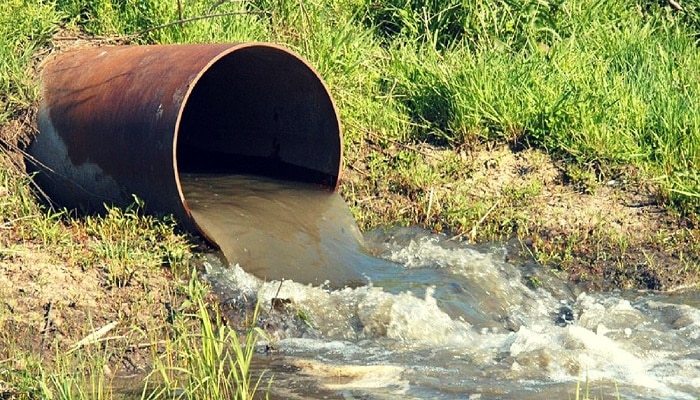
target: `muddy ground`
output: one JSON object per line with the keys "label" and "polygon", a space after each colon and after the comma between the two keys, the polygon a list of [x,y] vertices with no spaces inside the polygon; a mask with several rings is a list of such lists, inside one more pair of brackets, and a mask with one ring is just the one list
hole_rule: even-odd
{"label": "muddy ground", "polygon": [[517,245],[519,256],[533,257],[546,268],[566,279],[580,284],[587,290],[636,289],[653,290],[676,290],[697,285],[700,277],[700,253],[697,238],[700,233],[692,216],[683,216],[666,207],[658,186],[633,166],[619,168],[607,177],[596,177],[594,173],[579,174],[581,170],[554,159],[541,150],[532,148],[514,148],[508,144],[486,145],[468,151],[449,149],[429,145],[409,146],[426,164],[441,168],[445,160],[460,159],[458,169],[469,172],[456,174],[456,179],[432,181],[431,186],[432,210],[415,212],[414,198],[425,202],[427,189],[401,187],[398,191],[384,190],[382,184],[367,184],[368,171],[363,162],[363,154],[377,150],[377,145],[363,144],[358,152],[350,152],[342,189],[353,199],[353,206],[360,210],[359,215],[382,214],[401,219],[406,216],[429,229],[443,230],[444,225],[434,217],[449,215],[451,210],[439,210],[455,196],[465,197],[470,204],[482,203],[481,212],[465,226],[448,226],[444,233],[468,241],[508,241]]}

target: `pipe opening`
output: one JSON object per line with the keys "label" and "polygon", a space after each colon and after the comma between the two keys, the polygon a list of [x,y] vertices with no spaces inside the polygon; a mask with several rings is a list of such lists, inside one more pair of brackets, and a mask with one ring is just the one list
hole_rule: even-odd
{"label": "pipe opening", "polygon": [[28,149],[37,170],[36,183],[59,205],[87,212],[104,212],[104,205],[129,206],[135,195],[144,201],[146,213],[174,215],[183,229],[199,233],[215,245],[217,238],[207,234],[193,216],[182,186],[188,174],[253,174],[314,184],[331,191],[337,188],[342,154],[340,125],[334,104],[321,78],[303,59],[279,46],[263,43],[204,44],[134,46],[108,46],[82,49],[57,55],[46,62],[42,75],[42,100],[37,122],[40,131]]}
{"label": "pipe opening", "polygon": [[[321,78],[304,60],[279,46],[261,43],[235,44],[206,44],[98,47],[60,54],[46,64],[42,76],[42,104],[37,120],[40,132],[30,146],[30,153],[38,162],[36,179],[50,197],[63,206],[101,213],[106,205],[129,206],[135,194],[144,202],[147,213],[173,215],[183,229],[199,234],[229,257],[265,279],[290,279],[319,284],[327,281],[339,284],[364,281],[357,261],[346,264],[334,262],[342,251],[352,255],[361,251],[360,233],[342,199],[332,191],[337,188],[342,154],[340,125],[334,104]],[[266,199],[257,195],[268,189],[271,180],[276,198]],[[273,180],[247,176],[253,174],[277,179]],[[282,207],[278,198],[292,203]]]}
{"label": "pipe opening", "polygon": [[249,47],[234,48],[211,64],[195,82],[183,108],[176,136],[176,169],[178,173],[240,173],[264,175],[275,178],[320,184],[334,190],[339,176],[341,156],[340,126],[333,102],[320,77],[301,59],[282,49],[266,45],[254,45]]}

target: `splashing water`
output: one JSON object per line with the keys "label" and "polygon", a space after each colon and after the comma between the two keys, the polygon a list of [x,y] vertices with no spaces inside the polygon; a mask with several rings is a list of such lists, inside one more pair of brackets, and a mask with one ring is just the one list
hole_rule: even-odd
{"label": "splashing water", "polygon": [[[207,277],[225,304],[231,304],[231,313],[242,312],[241,299],[259,299],[265,312],[260,321],[270,333],[269,350],[255,361],[274,375],[271,398],[397,398],[419,399],[508,398],[532,399],[573,397],[577,382],[590,386],[591,396],[630,399],[697,399],[700,394],[700,305],[698,292],[675,294],[641,293],[586,293],[573,288],[536,265],[508,263],[505,245],[473,246],[409,227],[369,232],[351,247],[359,252],[370,251],[375,257],[352,255],[349,259],[362,261],[352,272],[363,274],[368,284],[331,290],[327,287],[288,280],[263,280],[248,272],[245,264],[226,266],[213,257],[206,263]],[[335,205],[341,209],[329,212],[347,213],[344,203]],[[226,216],[227,211],[219,208],[216,212]]]}
{"label": "splashing water", "polygon": [[314,185],[283,181],[247,175],[182,174],[181,179],[182,189],[193,216],[200,229],[216,241],[225,256],[231,263],[245,265],[248,272],[266,280],[293,279],[299,282],[335,287],[354,286],[367,283],[361,272],[369,259],[361,250],[361,234],[344,202],[339,195]]}

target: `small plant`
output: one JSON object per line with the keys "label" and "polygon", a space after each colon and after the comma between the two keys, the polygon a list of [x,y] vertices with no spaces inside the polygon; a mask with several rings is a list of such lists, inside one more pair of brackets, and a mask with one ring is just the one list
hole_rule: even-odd
{"label": "small plant", "polygon": [[92,239],[89,246],[94,253],[95,261],[101,265],[105,270],[109,284],[118,287],[127,286],[138,274],[140,269],[152,269],[166,264],[175,269],[187,261],[190,246],[174,234],[175,222],[171,219],[159,220],[152,216],[141,215],[141,210],[145,204],[135,196],[135,202],[125,209],[114,207],[107,207],[106,215],[98,216],[89,216],[84,219],[84,230]]}
{"label": "small plant", "polygon": [[567,168],[566,177],[571,185],[578,191],[585,194],[594,194],[598,183],[595,174],[587,168],[577,165],[572,165]]}
{"label": "small plant", "polygon": [[[168,393],[179,393],[176,398],[203,399],[237,399],[244,400],[251,399],[259,390],[262,374],[255,381],[252,377],[250,367],[255,351],[257,341],[265,336],[263,331],[254,326],[259,310],[257,306],[250,320],[250,325],[243,334],[243,341],[239,337],[239,332],[224,323],[218,309],[214,307],[214,314],[210,310],[210,305],[205,302],[199,289],[200,283],[190,283],[190,291],[195,312],[183,316],[199,321],[199,333],[179,335],[166,348],[164,354],[156,355],[157,363],[149,378],[155,382],[162,382]],[[175,324],[182,328],[182,320]]]}
{"label": "small plant", "polygon": [[144,376],[141,398],[154,400],[180,398],[208,400],[213,399],[250,399],[261,390],[262,374],[254,380],[250,368],[257,342],[265,334],[253,325],[257,318],[257,307],[250,319],[251,326],[240,337],[237,331],[225,325],[217,310],[216,306],[207,300],[208,290],[194,272],[186,283],[177,283],[178,291],[187,297],[176,310],[170,326],[155,325],[147,328],[146,333],[139,326],[127,326],[134,321],[122,320],[125,326],[116,334],[97,336],[91,327],[86,327],[93,332],[69,350],[57,341],[50,344],[54,353],[39,359],[21,349],[1,349],[4,359],[0,360],[0,396],[9,393],[11,399],[30,399],[39,398],[63,400],[86,400],[119,398],[120,392],[114,385],[115,374],[121,358],[133,351],[133,345],[144,346],[143,339],[148,338],[147,346],[152,349],[155,363],[151,372]]}
{"label": "small plant", "polygon": [[[591,397],[591,383],[587,374],[585,380],[585,385],[581,388],[581,381],[577,379],[574,396],[574,400],[598,400],[599,398],[595,396]],[[621,398],[617,384],[615,384],[615,389],[616,393],[615,400],[621,400]],[[602,387],[600,400],[605,398],[602,393]]]}

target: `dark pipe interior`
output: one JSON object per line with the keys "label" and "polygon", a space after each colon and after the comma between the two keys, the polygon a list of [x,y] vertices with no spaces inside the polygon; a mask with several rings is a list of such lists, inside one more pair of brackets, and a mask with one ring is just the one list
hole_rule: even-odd
{"label": "dark pipe interior", "polygon": [[317,75],[302,61],[288,53],[275,48],[250,48],[237,49],[216,61],[197,81],[184,107],[177,138],[177,167],[180,172],[223,172],[259,174],[277,178],[320,184],[334,189],[338,179],[341,153],[340,144],[340,130],[336,112],[329,94]]}

